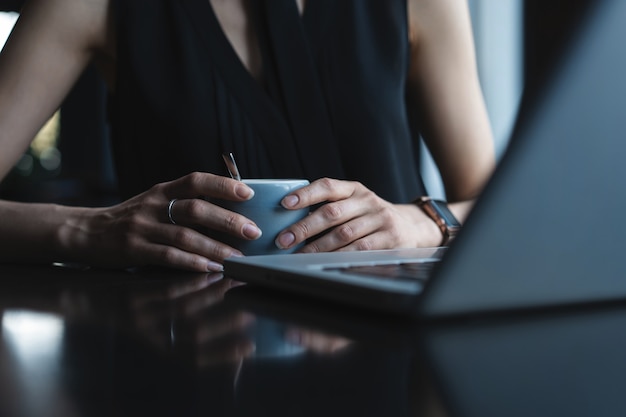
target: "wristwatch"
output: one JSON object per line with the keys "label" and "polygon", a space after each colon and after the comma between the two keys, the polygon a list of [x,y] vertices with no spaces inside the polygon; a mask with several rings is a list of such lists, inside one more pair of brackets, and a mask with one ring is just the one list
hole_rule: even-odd
{"label": "wristwatch", "polygon": [[446,202],[441,200],[433,199],[427,196],[421,196],[412,202],[417,205],[437,224],[443,234],[443,238],[440,246],[444,246],[448,244],[451,239],[455,236],[461,228],[461,224],[452,213],[449,209]]}

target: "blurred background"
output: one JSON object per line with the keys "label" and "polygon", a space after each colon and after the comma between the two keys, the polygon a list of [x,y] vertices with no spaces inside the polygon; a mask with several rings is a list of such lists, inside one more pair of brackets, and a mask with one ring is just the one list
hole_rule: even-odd
{"label": "blurred background", "polygon": [[[492,126],[498,159],[505,150],[520,106],[531,92],[541,85],[548,71],[573,33],[591,0],[468,0],[473,23],[478,69]],[[118,201],[110,147],[106,111],[107,96],[103,82],[93,68],[88,68],[59,110],[42,129],[10,174],[0,185],[0,198],[22,201],[39,201],[78,205],[107,205]],[[23,0],[0,0],[0,48],[5,41],[18,17]],[[423,175],[430,195],[445,198],[438,173],[428,153],[424,152]]]}

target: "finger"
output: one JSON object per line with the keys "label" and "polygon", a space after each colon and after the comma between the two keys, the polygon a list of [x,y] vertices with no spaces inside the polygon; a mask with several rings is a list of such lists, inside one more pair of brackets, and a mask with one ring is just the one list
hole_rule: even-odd
{"label": "finger", "polygon": [[205,197],[218,198],[236,201],[244,201],[253,197],[254,191],[244,183],[227,177],[201,172],[195,172],[170,182],[161,184],[154,186],[162,188],[163,194],[169,199],[175,198],[182,199],[195,198],[200,196]]}
{"label": "finger", "polygon": [[375,232],[381,225],[379,218],[375,216],[362,216],[337,226],[322,236],[309,243],[299,251],[303,253],[322,252],[331,252],[347,246],[358,240]]}
{"label": "finger", "polygon": [[335,226],[345,223],[366,213],[368,208],[365,204],[361,204],[357,199],[348,199],[329,203],[323,205],[303,219],[281,232],[277,237],[275,242],[278,247],[284,249],[290,248]]}
{"label": "finger", "polygon": [[141,264],[166,266],[176,268],[181,267],[186,270],[207,272],[219,272],[223,270],[222,262],[225,258],[233,256],[243,256],[240,252],[224,244],[210,238],[192,229],[176,225],[152,223],[146,223],[138,226],[142,230],[135,230],[136,234],[142,237],[129,240],[126,244],[126,253],[135,254],[134,259],[138,259]]}
{"label": "finger", "polygon": [[[244,256],[241,252],[227,245],[209,237],[193,229],[177,225],[168,225],[156,224],[146,226],[144,233],[145,238],[149,241],[157,244],[174,247],[181,250],[192,254],[196,254],[221,264],[224,259],[235,256]],[[222,269],[210,269],[210,271],[217,271]]]}
{"label": "finger", "polygon": [[198,226],[218,231],[224,232],[243,239],[253,240],[259,238],[262,233],[255,223],[244,216],[228,210],[201,199],[194,198],[192,199],[178,200],[169,211],[172,217],[178,225],[194,226]]}
{"label": "finger", "polygon": [[309,185],[298,189],[286,196],[281,202],[284,207],[290,209],[298,209],[308,207],[328,201],[336,201],[348,198],[354,194],[358,186],[357,182],[343,181],[327,178],[323,178],[313,182]]}
{"label": "finger", "polygon": [[386,231],[378,231],[356,240],[350,244],[336,250],[340,252],[372,250],[380,250],[396,248],[399,247],[392,244],[392,237],[390,232]]}
{"label": "finger", "polygon": [[223,265],[219,262],[193,252],[186,251],[173,246],[147,242],[138,242],[132,250],[136,255],[136,257],[140,264],[147,265],[163,266],[172,268],[198,272],[216,272],[223,271]]}

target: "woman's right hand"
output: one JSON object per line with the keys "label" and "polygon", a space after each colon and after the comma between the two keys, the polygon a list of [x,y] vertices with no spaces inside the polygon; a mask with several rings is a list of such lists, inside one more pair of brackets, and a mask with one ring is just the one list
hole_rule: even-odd
{"label": "woman's right hand", "polygon": [[[253,222],[245,217],[212,204],[204,198],[217,198],[243,202],[253,197],[254,193],[246,184],[229,178],[206,173],[196,172],[173,181],[155,185],[151,189],[116,206],[83,211],[78,217],[66,222],[60,231],[59,238],[67,253],[77,254],[78,258],[73,260],[99,266],[110,267],[163,266],[194,271],[221,271],[223,259],[233,256],[242,256],[240,252],[227,245],[208,237],[202,230],[210,229],[228,233],[241,238],[253,240],[259,237],[261,232]],[[170,201],[177,199],[169,211]]]}

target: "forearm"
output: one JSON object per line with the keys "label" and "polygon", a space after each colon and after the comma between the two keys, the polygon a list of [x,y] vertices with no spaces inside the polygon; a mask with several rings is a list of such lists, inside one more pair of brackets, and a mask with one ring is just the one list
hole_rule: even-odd
{"label": "forearm", "polygon": [[67,207],[51,204],[40,204],[0,201],[0,262],[35,263],[47,263],[55,261],[63,261],[78,260],[79,254],[73,252],[73,242],[77,236],[72,231],[79,230],[75,226],[86,210],[93,210],[83,208]]}

